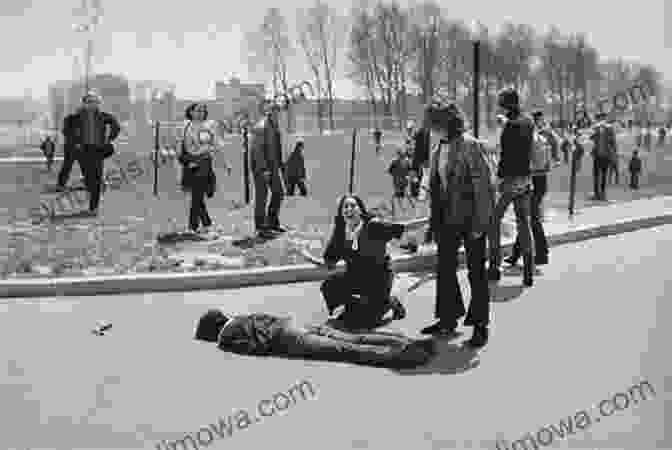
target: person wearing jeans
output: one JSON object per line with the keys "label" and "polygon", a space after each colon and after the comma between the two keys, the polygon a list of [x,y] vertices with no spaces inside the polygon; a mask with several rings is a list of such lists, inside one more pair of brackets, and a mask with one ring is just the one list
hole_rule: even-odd
{"label": "person wearing jeans", "polygon": [[216,342],[219,349],[239,354],[261,356],[275,356],[345,362],[378,366],[399,367],[414,367],[427,363],[435,351],[431,342],[415,341],[409,338],[388,333],[369,332],[364,334],[347,333],[326,325],[317,325],[302,327],[295,326],[291,319],[278,317],[267,314],[253,314],[228,317],[221,310],[211,309],[201,316],[196,327],[195,339],[210,342]]}
{"label": "person wearing jeans", "polygon": [[[531,196],[530,217],[531,228],[534,244],[534,259],[535,265],[543,265],[548,264],[548,260],[549,248],[543,225],[543,201],[548,189],[548,173],[550,170],[550,160],[548,165],[532,174],[532,180],[533,188]],[[518,236],[513,246],[512,255],[504,261],[511,265],[516,265],[521,255],[521,244]],[[533,115],[536,128],[542,133],[546,130],[543,114],[543,111],[536,111]],[[554,164],[559,163],[559,156],[556,154],[552,154]]]}
{"label": "person wearing jeans", "polygon": [[531,153],[534,140],[534,125],[532,119],[522,113],[518,93],[513,89],[505,89],[499,95],[498,101],[500,108],[506,111],[507,120],[501,135],[501,155],[497,174],[500,179],[500,196],[495,207],[490,233],[490,263],[488,273],[490,280],[498,282],[501,278],[501,221],[509,205],[513,202],[516,221],[516,226],[524,262],[523,282],[525,286],[533,286],[533,253],[532,236],[530,223],[532,183],[531,176]]}

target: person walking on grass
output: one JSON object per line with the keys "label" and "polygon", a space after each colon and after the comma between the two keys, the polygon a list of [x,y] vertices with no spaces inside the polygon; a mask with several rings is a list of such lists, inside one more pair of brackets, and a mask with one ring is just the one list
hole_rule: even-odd
{"label": "person walking on grass", "polygon": [[[433,133],[437,134],[440,140],[431,158],[430,179],[430,223],[421,252],[434,240],[438,243],[437,281],[435,314],[436,322],[421,330],[422,334],[454,334],[460,318],[466,314],[464,325],[474,327],[473,334],[468,344],[477,348],[483,347],[488,341],[490,317],[490,295],[486,271],[486,237],[491,226],[495,204],[495,193],[489,166],[481,143],[465,131],[464,116],[456,103],[437,98],[425,109]],[[463,242],[466,250],[471,299],[466,312],[457,274],[459,248]]]}
{"label": "person walking on grass", "polygon": [[639,156],[639,152],[636,148],[633,152],[631,160],[630,160],[628,169],[630,174],[630,188],[634,190],[638,190],[640,177],[642,170],[642,161]]}
{"label": "person walking on grass", "polygon": [[[208,232],[212,230],[213,223],[206,206],[205,197],[213,198],[216,188],[216,179],[214,169],[214,153],[218,150],[223,148],[224,143],[219,134],[215,122],[207,119],[208,115],[207,104],[193,103],[185,111],[186,124],[183,131],[182,149],[178,159],[183,166],[182,189],[191,193],[191,202],[188,219],[189,223],[189,229],[194,232]],[[229,164],[225,162],[229,175],[231,171]]]}
{"label": "person walking on grass", "polygon": [[66,117],[63,133],[66,138],[67,146],[73,146],[70,150],[74,150],[71,154],[69,163],[64,162],[59,178],[59,187],[65,190],[65,184],[74,160],[78,160],[84,176],[85,185],[89,195],[89,214],[97,217],[103,184],[104,160],[114,154],[113,141],[119,136],[121,129],[119,122],[113,115],[100,110],[102,102],[102,97],[94,91],[89,91],[82,99],[82,106],[74,115]]}
{"label": "person walking on grass", "polygon": [[47,135],[43,142],[40,144],[40,148],[45,156],[47,169],[50,173],[51,172],[53,164],[55,152],[56,147],[54,142],[51,137],[52,136]]}
{"label": "person walking on grass", "polygon": [[[288,230],[280,224],[279,215],[285,193],[285,188],[282,174],[283,168],[282,139],[278,121],[278,107],[268,102],[264,102],[263,106],[265,115],[250,131],[250,167],[253,175],[255,196],[254,203],[254,214],[255,230],[258,236],[264,238],[273,238],[279,233],[283,233]],[[270,203],[267,199],[270,190]]]}
{"label": "person walking on grass", "polygon": [[396,157],[392,160],[388,169],[388,174],[391,174],[393,185],[392,208],[393,216],[395,213],[395,204],[399,206],[399,211],[403,210],[404,202],[406,199],[412,209],[414,206],[413,200],[408,195],[409,180],[411,175],[411,161],[407,156],[403,149],[404,148],[398,148]]}
{"label": "person walking on grass", "polygon": [[288,196],[294,196],[297,186],[302,197],[306,197],[308,193],[306,185],[306,173],[305,160],[303,151],[305,146],[303,139],[298,139],[294,149],[290,155],[285,165],[285,174]]}

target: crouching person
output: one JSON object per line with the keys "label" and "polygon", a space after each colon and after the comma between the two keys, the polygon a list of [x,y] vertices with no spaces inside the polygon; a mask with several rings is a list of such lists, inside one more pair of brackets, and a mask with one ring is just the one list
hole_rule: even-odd
{"label": "crouching person", "polygon": [[387,243],[393,239],[399,239],[405,231],[405,225],[385,222],[372,217],[367,211],[361,198],[355,195],[346,195],[340,199],[333,232],[325,250],[324,257],[326,265],[333,268],[341,259],[347,263],[345,273],[332,274],[320,287],[330,316],[338,306],[345,306],[345,312],[338,318],[351,328],[373,328],[379,325],[383,316],[392,309],[394,320],[404,319],[406,313],[404,307],[396,296],[391,296],[391,292],[394,276],[390,266],[390,258],[387,252]]}
{"label": "crouching person", "polygon": [[347,362],[377,366],[400,367],[413,367],[427,363],[434,352],[431,342],[414,341],[406,337],[380,333],[356,334],[345,333],[325,325],[297,327],[290,318],[281,318],[266,314],[252,314],[229,317],[218,310],[212,309],[203,314],[197,323],[195,339],[216,343],[219,349],[239,354],[262,356],[277,356]]}

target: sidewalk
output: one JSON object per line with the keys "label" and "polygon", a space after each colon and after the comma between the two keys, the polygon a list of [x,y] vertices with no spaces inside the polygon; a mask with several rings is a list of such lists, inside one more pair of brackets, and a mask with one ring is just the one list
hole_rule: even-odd
{"label": "sidewalk", "polygon": [[[0,281],[0,297],[28,297],[115,294],[142,292],[186,291],[200,289],[234,289],[244,287],[323,280],[327,274],[326,269],[312,264],[295,264],[297,265],[237,270],[218,270],[196,273],[148,273],[69,278],[35,279],[20,279]],[[545,224],[549,242],[553,246],[672,223],[672,197],[663,197],[591,208],[581,211],[572,221],[560,214]],[[410,254],[393,256],[392,265],[395,272],[414,272],[430,269],[435,265],[436,257],[434,253],[427,255]],[[515,237],[503,238],[502,247],[506,253],[510,250]]]}

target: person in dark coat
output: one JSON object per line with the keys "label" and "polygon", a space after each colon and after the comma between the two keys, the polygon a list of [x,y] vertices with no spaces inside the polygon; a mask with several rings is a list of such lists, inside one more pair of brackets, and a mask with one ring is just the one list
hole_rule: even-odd
{"label": "person in dark coat", "polygon": [[[283,166],[282,139],[277,117],[278,111],[277,107],[269,103],[264,103],[265,117],[258,122],[250,131],[250,167],[253,175],[255,191],[254,208],[254,214],[255,230],[260,237],[273,237],[278,233],[282,233],[288,230],[280,224],[279,215],[285,192],[284,181],[282,175]],[[267,200],[270,189],[270,202]]]}
{"label": "person in dark coat", "polygon": [[64,126],[64,135],[73,137],[74,144],[78,151],[77,157],[83,172],[86,187],[89,194],[89,213],[95,217],[98,213],[99,205],[103,183],[104,160],[114,153],[113,141],[117,138],[121,130],[120,124],[113,115],[100,110],[102,100],[101,96],[94,91],[89,91],[82,99],[83,107],[67,123],[67,130]]}
{"label": "person in dark coat", "polygon": [[287,187],[287,195],[293,196],[296,188],[298,187],[300,194],[304,197],[308,195],[306,184],[305,182],[306,178],[305,160],[303,150],[305,145],[303,140],[298,140],[285,165],[285,175]]}
{"label": "person in dark coat", "polygon": [[[537,171],[532,173],[533,190],[531,200],[531,213],[530,218],[535,252],[534,250],[535,265],[544,265],[549,263],[549,248],[543,225],[543,201],[548,189],[548,175],[551,169],[551,163],[549,160],[549,165]],[[543,111],[534,111],[533,116],[535,126],[540,135],[547,139],[556,139],[547,131]],[[518,236],[513,247],[511,256],[504,261],[511,265],[516,265],[521,255],[521,246]],[[553,153],[553,160],[554,165],[558,163],[558,157],[557,153]]]}
{"label": "person in dark coat", "polygon": [[[435,316],[438,321],[422,330],[421,334],[451,334],[455,332],[460,318],[467,313],[464,325],[475,327],[469,345],[478,348],[487,344],[490,318],[490,296],[486,270],[486,239],[492,220],[495,198],[490,169],[481,143],[465,131],[464,115],[456,104],[437,98],[426,109],[433,132],[441,139],[431,158],[430,173],[430,225],[425,238],[425,245],[435,240],[438,244],[437,281]],[[466,249],[471,298],[468,313],[465,308],[457,275],[458,252],[462,242]]]}
{"label": "person in dark coat", "polygon": [[416,341],[406,337],[387,333],[378,333],[374,332],[351,334],[326,325],[298,326],[288,317],[279,317],[261,313],[233,316],[227,316],[220,310],[210,309],[200,317],[196,327],[195,339],[207,342],[216,342],[218,349],[238,354],[261,356],[274,356],[344,362],[394,368],[407,368],[419,366],[428,362],[436,352],[432,341]]}
{"label": "person in dark coat", "polygon": [[499,93],[498,104],[506,113],[507,120],[501,135],[501,157],[499,162],[497,175],[501,180],[499,188],[500,195],[495,208],[492,225],[490,232],[490,263],[488,271],[490,281],[497,281],[501,280],[501,221],[510,204],[513,203],[516,220],[516,227],[520,242],[524,265],[523,274],[523,281],[525,286],[532,286],[534,269],[532,237],[530,221],[531,196],[532,192],[531,165],[531,156],[534,139],[534,130],[535,126],[531,118],[521,110],[519,95],[515,89],[506,89]]}
{"label": "person in dark coat", "polygon": [[413,136],[414,143],[413,147],[414,149],[412,163],[412,167],[415,172],[417,177],[411,185],[411,194],[413,198],[418,198],[420,194],[420,182],[423,177],[429,161],[430,149],[430,131],[423,123],[423,126],[418,128],[415,132]]}
{"label": "person in dark coat", "polygon": [[40,147],[46,159],[47,170],[51,172],[56,148],[55,144],[51,137],[52,136],[46,136],[45,140],[41,143]]}
{"label": "person in dark coat", "polygon": [[79,141],[79,135],[75,124],[79,113],[80,107],[75,113],[67,115],[64,119],[62,131],[64,138],[63,152],[64,158],[59,171],[57,185],[58,190],[62,191],[66,190],[68,181],[75,161],[77,161],[83,173],[82,164],[80,160],[81,152],[81,144]]}
{"label": "person in dark coat", "polygon": [[339,200],[337,213],[334,220],[334,229],[324,252],[324,259],[327,267],[334,267],[340,259],[346,262],[346,272],[331,275],[320,286],[330,316],[338,306],[345,306],[345,310],[339,318],[349,326],[357,328],[374,328],[387,312],[393,310],[393,319],[402,319],[407,314],[399,299],[391,294],[394,276],[390,266],[390,258],[387,252],[387,243],[393,239],[399,239],[405,231],[405,225],[385,222],[371,216],[367,211],[361,198],[355,195],[345,195]]}
{"label": "person in dark coat", "polygon": [[606,122],[607,115],[603,112],[596,115],[597,122],[592,131],[590,138],[593,142],[592,157],[593,155],[593,173],[594,195],[592,199],[606,201],[606,186],[610,171],[618,157],[617,146],[615,134],[613,127]]}
{"label": "person in dark coat", "polygon": [[629,163],[630,181],[630,187],[635,190],[639,189],[639,181],[642,170],[642,161],[639,155],[638,150],[634,150],[632,157]]}

